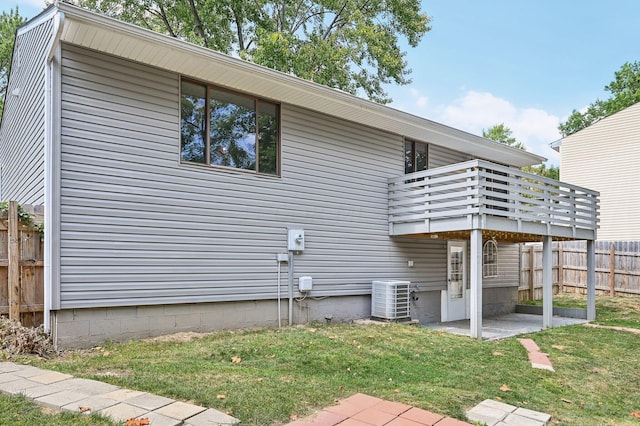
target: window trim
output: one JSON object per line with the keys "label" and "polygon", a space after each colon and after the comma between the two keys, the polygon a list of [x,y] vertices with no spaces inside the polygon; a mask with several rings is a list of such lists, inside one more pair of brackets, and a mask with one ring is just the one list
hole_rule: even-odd
{"label": "window trim", "polygon": [[[498,266],[499,267],[498,245],[496,241],[492,239],[486,241],[483,245],[482,252],[482,264],[483,278],[494,278],[499,276]],[[488,259],[492,260],[489,264]]]}
{"label": "window trim", "polygon": [[[179,130],[180,137],[178,158],[181,165],[204,167],[211,169],[222,169],[228,171],[239,172],[268,177],[281,177],[282,167],[281,168],[282,128],[282,104],[273,100],[260,97],[250,93],[231,89],[221,86],[196,79],[181,76],[179,82],[179,93],[178,98],[180,106],[182,99],[182,83],[186,82],[197,85],[204,86],[206,90],[205,106],[206,110],[205,131],[207,138],[205,142],[205,163],[199,163],[182,159],[182,137],[181,130]],[[255,154],[256,170],[246,169],[215,164],[211,164],[210,151],[211,147],[210,138],[210,88],[228,93],[243,96],[252,99],[256,117],[255,142],[256,152]],[[271,104],[276,106],[276,118],[278,126],[276,156],[276,174],[259,172],[259,138],[260,132],[258,122],[259,111],[258,106],[260,101]],[[179,105],[179,123],[182,124],[182,109]]]}
{"label": "window trim", "polygon": [[404,168],[405,174],[407,169],[406,154],[406,147],[407,143],[412,143],[412,165],[413,171],[410,173],[414,173],[421,170],[416,170],[417,156],[416,144],[424,145],[425,149],[425,170],[429,170],[429,143],[420,141],[413,139],[408,138],[404,138],[403,145]]}

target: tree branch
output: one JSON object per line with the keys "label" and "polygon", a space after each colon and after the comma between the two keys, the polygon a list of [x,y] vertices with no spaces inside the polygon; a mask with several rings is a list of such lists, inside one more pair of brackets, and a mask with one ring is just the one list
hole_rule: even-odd
{"label": "tree branch", "polygon": [[205,32],[200,18],[196,8],[194,0],[188,0],[189,4],[194,20],[195,24],[195,28],[200,36],[201,36],[203,40],[204,46],[208,48],[208,39]]}
{"label": "tree branch", "polygon": [[231,11],[233,14],[236,25],[236,29],[238,41],[238,49],[239,51],[243,51],[245,50],[244,41],[244,36],[242,30],[242,23],[240,18],[238,14],[235,9],[231,7]]}
{"label": "tree branch", "polygon": [[166,28],[169,33],[172,37],[177,38],[177,34],[175,33],[170,24],[166,15],[166,12],[161,4],[158,4],[159,10],[160,11],[152,10],[147,9],[150,13],[155,15],[161,19],[165,25]]}
{"label": "tree branch", "polygon": [[326,40],[331,33],[332,30],[340,18],[346,7],[348,3],[348,0],[346,0],[340,10],[335,15],[333,20],[326,30],[322,37],[323,40]]}

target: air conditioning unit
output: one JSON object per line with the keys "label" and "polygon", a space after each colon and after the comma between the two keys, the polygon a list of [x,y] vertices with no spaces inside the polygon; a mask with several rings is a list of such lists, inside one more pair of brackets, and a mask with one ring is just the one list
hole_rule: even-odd
{"label": "air conditioning unit", "polygon": [[371,317],[393,321],[410,319],[410,281],[372,281]]}

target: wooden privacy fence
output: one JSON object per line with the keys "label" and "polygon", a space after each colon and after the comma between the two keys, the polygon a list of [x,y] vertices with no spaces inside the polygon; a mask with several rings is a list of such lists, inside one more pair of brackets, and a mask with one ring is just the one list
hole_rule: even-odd
{"label": "wooden privacy fence", "polygon": [[[640,295],[640,242],[621,242],[595,241],[596,273],[596,290],[598,294],[619,295]],[[554,293],[563,292],[573,292],[586,293],[586,241],[571,241],[569,242],[554,242],[552,250],[553,280]],[[542,299],[542,244],[522,245],[521,254],[521,268],[519,294],[519,301]]]}
{"label": "wooden privacy fence", "polygon": [[42,222],[42,206],[36,206],[33,215],[34,208],[30,206],[19,206],[16,202],[12,201],[8,203],[2,203],[0,210],[0,315],[8,316],[13,320],[19,321],[26,326],[37,326],[43,323],[44,299],[44,282],[43,241],[42,234],[37,225]]}

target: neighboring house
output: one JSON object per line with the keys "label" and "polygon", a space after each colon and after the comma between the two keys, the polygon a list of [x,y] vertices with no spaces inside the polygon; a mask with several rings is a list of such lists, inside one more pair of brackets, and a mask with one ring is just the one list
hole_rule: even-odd
{"label": "neighboring house", "polygon": [[640,184],[639,166],[640,160],[640,102],[605,118],[586,128],[557,142],[553,143],[552,147],[560,152],[560,176],[563,181],[597,190],[600,194],[600,227],[598,231],[598,239],[608,241],[619,241],[640,240]]}
{"label": "neighboring house", "polygon": [[[471,317],[471,336],[482,337],[482,316],[515,311],[519,279],[518,242],[543,240],[549,249],[552,239],[596,239],[596,193],[520,172],[522,166],[541,163],[541,157],[378,104],[62,3],[51,7],[18,30],[0,135],[2,199],[45,205],[45,322],[61,345],[74,346],[188,330],[207,330],[326,320],[345,321],[371,315],[372,281],[410,281],[412,317],[423,323]],[[545,257],[545,326],[551,326],[551,251]]]}

